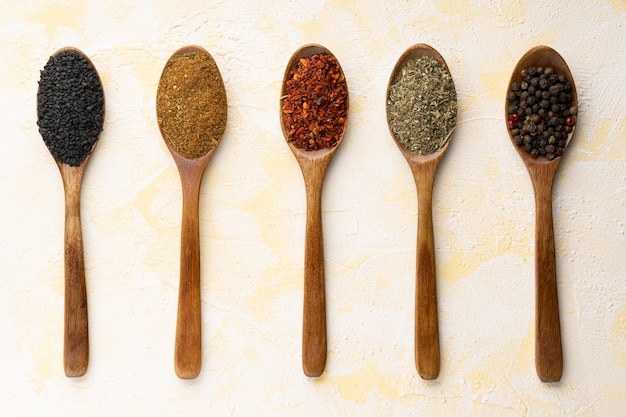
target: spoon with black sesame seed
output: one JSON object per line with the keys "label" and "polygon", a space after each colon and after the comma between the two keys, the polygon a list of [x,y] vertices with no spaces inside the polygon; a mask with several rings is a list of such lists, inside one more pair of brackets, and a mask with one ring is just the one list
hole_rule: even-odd
{"label": "spoon with black sesame seed", "polygon": [[85,54],[75,48],[68,47],[60,50],[51,56],[41,73],[37,98],[37,107],[39,132],[58,166],[62,178],[65,195],[65,234],[64,238],[65,256],[64,370],[68,377],[78,377],[84,375],[88,367],[89,349],[87,302],[86,286],[80,206],[81,184],[86,165],[95,146],[103,126],[105,106],[102,84],[95,68]]}
{"label": "spoon with black sesame seed", "polygon": [[176,375],[182,379],[192,379],[198,376],[201,366],[201,331],[199,201],[200,188],[203,174],[221,139],[226,126],[227,114],[226,92],[220,72],[212,56],[200,46],[186,46],[175,52],[165,65],[158,86],[156,103],[157,119],[162,136],[178,168],[181,179],[183,204],[181,235],[180,278],[174,361]]}
{"label": "spoon with black sesame seed", "polygon": [[416,271],[415,314],[415,339],[414,352],[417,371],[424,380],[436,379],[440,371],[440,354],[437,303],[435,251],[432,212],[433,185],[438,166],[448,148],[456,124],[457,100],[454,82],[444,59],[434,48],[424,44],[417,44],[407,49],[396,63],[389,80],[386,99],[389,130],[398,147],[410,166],[417,189],[418,207],[418,225]]}
{"label": "spoon with black sesame seed", "polygon": [[562,378],[563,360],[558,301],[555,248],[552,206],[552,190],[554,178],[562,156],[573,136],[576,122],[578,101],[572,74],[564,59],[552,47],[538,46],[528,51],[518,62],[511,76],[505,102],[505,114],[509,136],[514,146],[520,155],[530,175],[534,190],[536,211],[535,250],[536,311],[535,324],[535,360],[538,377],[544,382],[557,382]]}

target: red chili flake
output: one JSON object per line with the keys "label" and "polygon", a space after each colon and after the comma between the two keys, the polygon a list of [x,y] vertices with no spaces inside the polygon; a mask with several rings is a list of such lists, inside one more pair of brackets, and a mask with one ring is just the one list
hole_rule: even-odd
{"label": "red chili flake", "polygon": [[282,107],[283,119],[288,141],[300,148],[307,150],[317,150],[336,146],[344,131],[347,118],[347,85],[342,71],[336,59],[333,55],[321,53],[300,59],[295,68],[290,71],[286,84]]}

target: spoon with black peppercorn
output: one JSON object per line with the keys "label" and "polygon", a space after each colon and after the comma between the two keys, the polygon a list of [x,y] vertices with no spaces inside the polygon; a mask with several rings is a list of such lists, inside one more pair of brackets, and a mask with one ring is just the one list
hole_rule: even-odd
{"label": "spoon with black peppercorn", "polygon": [[213,58],[207,51],[198,46],[186,46],[176,51],[165,65],[158,85],[156,108],[159,127],[164,140],[178,168],[181,180],[183,201],[181,234],[180,277],[174,363],[176,375],[182,379],[192,379],[198,377],[201,367],[201,301],[199,213],[199,198],[202,179],[206,166],[216,150],[225,129],[227,116],[227,105],[225,88],[221,75]]}
{"label": "spoon with black peppercorn", "polygon": [[93,64],[85,54],[76,48],[66,47],[54,53],[42,71],[37,96],[37,109],[39,130],[59,169],[63,182],[65,197],[64,267],[65,271],[64,355],[64,370],[67,377],[78,377],[86,374],[89,358],[89,348],[87,298],[82,230],[80,211],[81,187],[84,172],[102,129],[105,109],[103,89],[99,76]]}
{"label": "spoon with black peppercorn", "polygon": [[[322,122],[322,114],[314,123],[338,123],[341,127],[341,131],[334,146],[317,150],[307,150],[299,147],[289,140],[289,127],[285,125],[283,104],[287,98],[287,85],[291,71],[296,68],[300,60],[319,54],[326,54],[334,57],[330,51],[321,45],[310,44],[302,47],[293,54],[287,65],[282,83],[281,96],[280,122],[282,130],[289,147],[296,158],[303,174],[306,192],[306,219],[304,269],[303,331],[302,336],[302,363],[304,372],[307,376],[318,377],[324,372],[327,356],[327,342],[326,323],[324,258],[322,224],[322,190],[325,173],[330,162],[343,138],[348,120],[348,96],[347,85],[345,89],[345,97],[341,97],[344,116],[336,120]],[[318,101],[327,103],[337,99],[319,96]],[[339,79],[345,80],[342,70],[337,61]],[[309,106],[304,100],[302,104],[305,108]],[[309,132],[312,138],[315,133]],[[326,118],[331,117],[329,112]],[[310,110],[314,109],[312,103]]]}
{"label": "spoon with black peppercorn", "polygon": [[[562,157],[551,155],[551,159],[535,152],[535,158],[522,147],[518,146],[510,129],[507,129],[510,139],[521,157],[529,173],[534,188],[536,213],[535,248],[535,285],[536,303],[535,332],[535,357],[537,376],[544,382],[557,382],[561,379],[563,368],[563,360],[558,301],[555,248],[552,206],[552,190],[555,174]],[[563,76],[571,83],[572,106],[577,109],[578,100],[571,72],[564,59],[552,48],[545,46],[537,46],[528,51],[518,62],[510,79],[505,102],[505,121],[510,117],[510,95],[514,83],[520,84],[526,74],[522,74],[522,70],[529,68],[552,68],[554,72]],[[575,125],[570,122],[571,130],[567,135],[563,149],[568,146],[573,136]]]}
{"label": "spoon with black peppercorn", "polygon": [[[432,198],[434,181],[438,166],[448,148],[455,127],[447,133],[444,146],[430,154],[420,154],[413,152],[400,142],[398,135],[392,130],[389,111],[387,117],[390,133],[409,165],[413,174],[417,190],[418,206],[418,221],[417,244],[416,271],[414,354],[417,371],[423,379],[428,380],[436,379],[440,371],[440,352],[437,303],[435,249],[432,215]],[[444,67],[449,72],[446,62],[439,52],[428,45],[418,44],[410,47],[403,53],[397,62],[391,74],[387,90],[386,103],[389,103],[391,86],[409,61],[424,56],[432,58]],[[456,119],[456,110],[454,115]]]}

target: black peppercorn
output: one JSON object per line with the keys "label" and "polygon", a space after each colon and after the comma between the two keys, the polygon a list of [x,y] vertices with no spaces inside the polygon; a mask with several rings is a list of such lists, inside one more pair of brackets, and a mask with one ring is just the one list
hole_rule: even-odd
{"label": "black peppercorn", "polygon": [[518,82],[512,82],[507,96],[509,119],[508,125],[512,137],[515,144],[522,147],[534,157],[545,156],[549,161],[563,154],[567,137],[573,130],[577,108],[573,106],[572,85],[564,76],[556,74],[552,67],[530,67],[521,71],[522,80]]}
{"label": "black peppercorn", "polygon": [[547,115],[547,113],[545,109],[540,107],[537,112],[537,114],[541,119],[545,119]]}

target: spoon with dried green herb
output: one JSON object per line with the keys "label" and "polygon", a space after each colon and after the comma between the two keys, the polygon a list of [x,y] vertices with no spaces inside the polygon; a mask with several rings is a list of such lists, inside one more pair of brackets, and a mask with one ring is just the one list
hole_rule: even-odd
{"label": "spoon with dried green herb", "polygon": [[199,196],[202,177],[208,162],[214,153],[225,129],[227,117],[227,104],[224,83],[215,61],[207,51],[197,46],[188,46],[180,49],[173,54],[165,65],[158,86],[156,104],[158,124],[164,140],[178,167],[182,183],[183,205],[181,240],[180,280],[175,351],[175,371],[179,378],[192,379],[199,375],[201,364],[200,240],[199,233]]}
{"label": "spoon with dried green herb", "polygon": [[415,320],[415,355],[416,367],[420,376],[428,380],[437,378],[440,371],[440,357],[437,304],[435,250],[432,216],[432,194],[436,170],[449,145],[456,124],[457,106],[456,91],[452,77],[443,57],[433,48],[423,43],[408,48],[397,62],[390,77],[386,98],[388,127],[392,136],[411,168],[417,189],[418,205],[418,229],[416,275]]}

